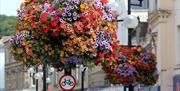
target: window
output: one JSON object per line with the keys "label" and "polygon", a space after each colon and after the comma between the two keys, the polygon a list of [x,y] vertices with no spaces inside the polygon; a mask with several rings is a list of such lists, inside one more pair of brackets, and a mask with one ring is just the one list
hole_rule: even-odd
{"label": "window", "polygon": [[158,7],[158,0],[155,0],[154,3],[154,10],[156,11]]}
{"label": "window", "polygon": [[158,7],[158,0],[152,0],[151,3],[151,7],[150,8],[152,12],[155,11],[157,11]]}
{"label": "window", "polygon": [[[135,10],[138,9],[148,9],[149,1],[150,0],[143,0],[142,3],[142,7],[136,6],[131,6],[133,10],[134,8]],[[131,3],[134,4],[139,4],[139,0],[131,0]]]}
{"label": "window", "polygon": [[178,40],[177,38],[178,46],[177,44],[178,50],[177,56],[178,58],[177,61],[178,59],[178,64],[180,64],[180,55],[179,57],[180,53],[180,40],[179,42],[180,36],[180,24],[178,27],[178,32],[177,30],[178,34],[178,38],[177,36]]}

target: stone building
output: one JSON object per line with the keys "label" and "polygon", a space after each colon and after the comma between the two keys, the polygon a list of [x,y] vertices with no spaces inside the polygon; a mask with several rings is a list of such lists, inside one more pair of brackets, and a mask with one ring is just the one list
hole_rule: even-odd
{"label": "stone building", "polygon": [[149,29],[151,32],[151,36],[152,46],[155,53],[157,54],[158,68],[160,72],[160,75],[158,85],[160,85],[160,87],[161,91],[179,91],[180,85],[180,65],[179,67],[180,61],[180,17],[180,0],[149,0],[149,12],[148,10],[149,15],[148,19],[149,25]]}
{"label": "stone building", "polygon": [[4,91],[5,87],[5,83],[4,85],[5,81],[5,79],[4,81],[5,77],[5,72],[4,68],[6,67],[4,67],[5,61],[5,54],[4,47],[5,47],[3,42],[3,38],[0,38],[0,76],[1,74],[0,79],[0,85],[1,83],[0,87],[0,91]]}
{"label": "stone building", "polygon": [[14,91],[18,90],[22,91],[23,89],[30,88],[34,87],[32,79],[28,73],[26,72],[26,68],[24,67],[22,63],[15,61],[10,53],[10,51],[8,41],[9,37],[8,36],[4,36],[6,37],[3,37],[4,50],[5,56],[5,90],[8,91]]}

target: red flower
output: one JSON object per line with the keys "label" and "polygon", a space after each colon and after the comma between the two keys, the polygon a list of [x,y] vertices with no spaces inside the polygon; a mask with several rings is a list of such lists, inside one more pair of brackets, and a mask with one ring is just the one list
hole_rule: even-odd
{"label": "red flower", "polygon": [[44,32],[43,28],[40,28],[40,32]]}
{"label": "red flower", "polygon": [[130,81],[129,80],[129,78],[128,79],[127,77],[122,79],[126,82]]}
{"label": "red flower", "polygon": [[107,0],[101,0],[102,3],[105,4],[109,1]]}
{"label": "red flower", "polygon": [[105,53],[100,53],[97,55],[101,58],[105,56]]}
{"label": "red flower", "polygon": [[110,32],[108,30],[104,30],[104,33],[108,34],[106,33]]}
{"label": "red flower", "polygon": [[57,26],[57,22],[55,21],[51,24],[53,28],[56,28]]}
{"label": "red flower", "polygon": [[51,28],[52,27],[48,24],[49,25],[45,28],[44,32],[48,32]]}
{"label": "red flower", "polygon": [[112,36],[113,38],[117,39],[117,35],[115,31]]}
{"label": "red flower", "polygon": [[114,75],[117,77],[115,78],[119,78],[122,77],[118,74]]}
{"label": "red flower", "polygon": [[41,22],[47,22],[48,13],[45,12],[41,14],[40,19]]}
{"label": "red flower", "polygon": [[113,57],[112,56],[107,59],[108,62],[112,62],[113,61]]}
{"label": "red flower", "polygon": [[95,64],[97,65],[101,63],[101,61],[97,59],[96,61],[95,59]]}
{"label": "red flower", "polygon": [[54,37],[58,37],[59,35],[59,31],[55,31],[57,32],[53,32],[51,35]]}
{"label": "red flower", "polygon": [[36,21],[36,16],[32,16],[32,20],[35,21]]}

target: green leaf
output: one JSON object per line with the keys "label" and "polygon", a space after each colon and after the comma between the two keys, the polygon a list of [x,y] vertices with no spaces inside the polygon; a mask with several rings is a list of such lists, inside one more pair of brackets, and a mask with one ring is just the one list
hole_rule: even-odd
{"label": "green leaf", "polygon": [[19,48],[18,51],[17,49],[18,54],[21,54],[25,51]]}
{"label": "green leaf", "polygon": [[15,55],[15,60],[20,60],[20,58],[18,54],[16,57]]}

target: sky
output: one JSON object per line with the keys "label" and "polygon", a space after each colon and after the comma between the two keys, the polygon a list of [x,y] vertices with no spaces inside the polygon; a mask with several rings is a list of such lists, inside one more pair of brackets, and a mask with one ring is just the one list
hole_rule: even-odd
{"label": "sky", "polygon": [[0,0],[0,15],[14,16],[17,16],[17,11],[16,11],[19,7],[21,3],[22,2],[25,0]]}

